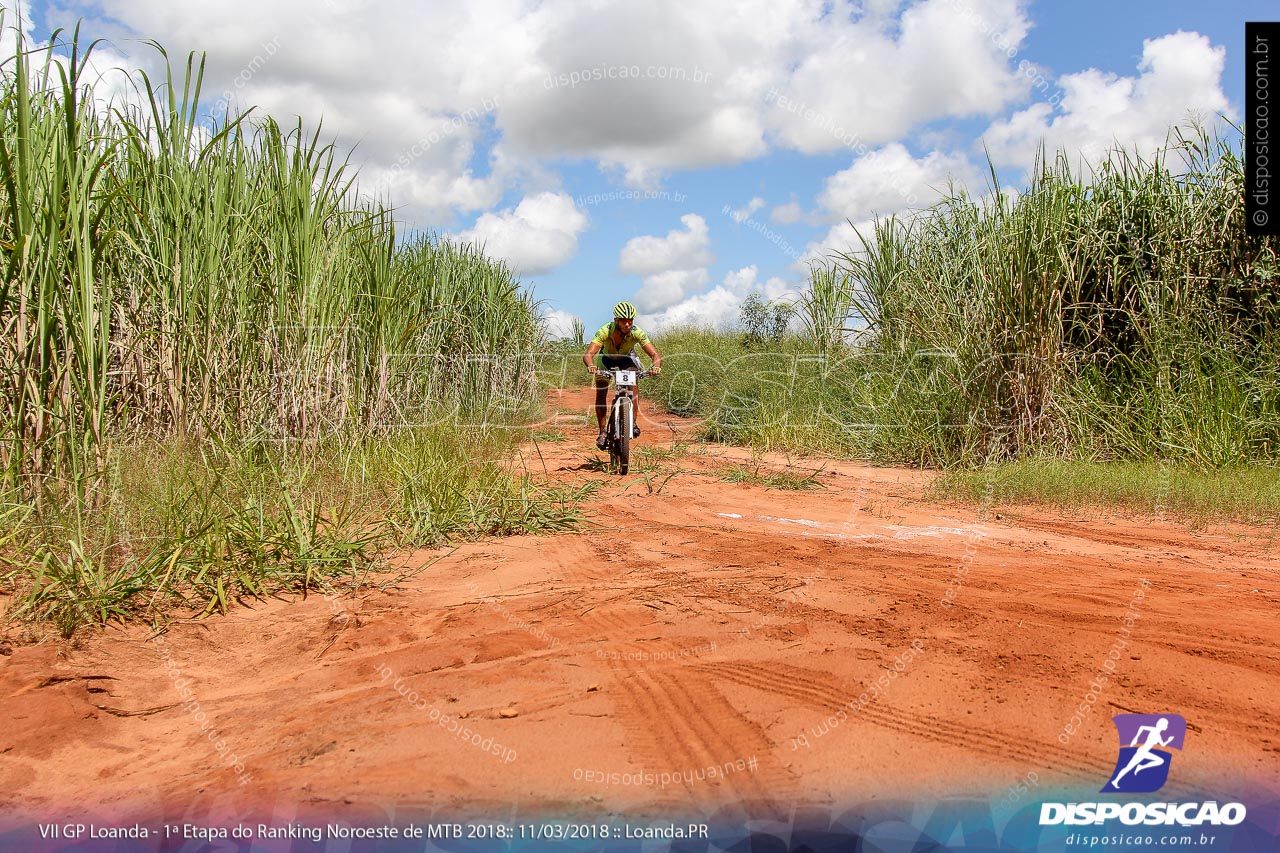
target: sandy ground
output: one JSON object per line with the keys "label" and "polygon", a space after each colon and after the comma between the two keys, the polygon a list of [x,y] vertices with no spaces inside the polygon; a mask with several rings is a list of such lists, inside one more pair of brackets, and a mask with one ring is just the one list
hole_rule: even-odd
{"label": "sandy ground", "polygon": [[[223,617],[173,623],[160,641],[143,626],[114,628],[79,642],[0,647],[0,808],[10,816],[97,815],[120,821],[164,815],[290,819],[307,815],[540,814],[584,815],[783,814],[800,804],[831,805],[880,797],[1005,796],[1030,779],[1037,795],[1060,789],[1098,792],[1115,763],[1117,738],[1109,716],[1127,711],[1180,713],[1191,726],[1166,792],[1209,789],[1219,795],[1280,788],[1280,587],[1273,531],[1239,527],[1200,529],[1161,519],[938,504],[920,498],[932,474],[813,459],[789,460],[797,469],[822,469],[823,491],[782,491],[722,480],[724,467],[748,460],[745,450],[692,443],[622,479],[597,470],[586,390],[551,393],[561,438],[525,448],[524,464],[554,481],[603,480],[583,533],[482,541],[397,560],[416,572],[396,586],[349,597],[253,602]],[[689,441],[689,423],[661,414],[643,419],[640,446],[658,450]],[[788,460],[767,455],[765,468],[780,469]]]}

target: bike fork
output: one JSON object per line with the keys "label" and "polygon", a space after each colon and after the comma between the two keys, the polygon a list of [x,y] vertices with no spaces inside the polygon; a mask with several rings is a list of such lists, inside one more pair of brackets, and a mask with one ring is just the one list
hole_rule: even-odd
{"label": "bike fork", "polygon": [[629,396],[621,396],[615,397],[613,414],[614,430],[614,438],[617,439],[624,435],[629,436],[633,433],[632,414],[633,410]]}

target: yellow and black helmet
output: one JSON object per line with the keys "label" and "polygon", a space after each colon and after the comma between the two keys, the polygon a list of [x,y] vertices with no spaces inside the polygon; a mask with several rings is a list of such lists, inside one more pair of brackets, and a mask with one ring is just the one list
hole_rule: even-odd
{"label": "yellow and black helmet", "polygon": [[629,302],[623,301],[616,304],[614,308],[614,317],[618,319],[635,319],[637,312],[636,306]]}

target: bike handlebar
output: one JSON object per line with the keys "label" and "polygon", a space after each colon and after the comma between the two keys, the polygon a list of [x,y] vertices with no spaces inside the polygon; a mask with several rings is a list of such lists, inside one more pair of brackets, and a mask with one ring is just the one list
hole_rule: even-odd
{"label": "bike handlebar", "polygon": [[[595,376],[602,377],[613,378],[613,374],[617,371],[608,369],[597,369],[593,372]],[[651,375],[651,371],[647,369],[640,371],[636,371],[636,379],[647,378]],[[625,369],[617,369],[621,371]]]}

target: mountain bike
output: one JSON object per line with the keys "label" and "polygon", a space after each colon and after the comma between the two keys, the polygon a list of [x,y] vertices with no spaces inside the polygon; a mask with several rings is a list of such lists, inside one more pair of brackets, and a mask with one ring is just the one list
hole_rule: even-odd
{"label": "mountain bike", "polygon": [[596,375],[611,379],[615,388],[615,395],[610,405],[608,422],[606,428],[606,447],[610,456],[610,466],[617,474],[626,475],[629,470],[632,435],[635,422],[635,408],[634,389],[639,379],[649,376],[649,370],[640,371],[621,369],[597,369]]}

